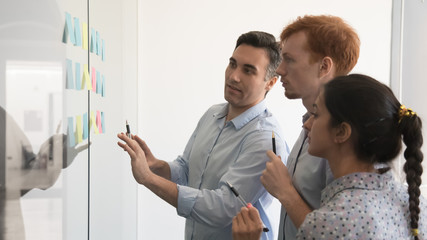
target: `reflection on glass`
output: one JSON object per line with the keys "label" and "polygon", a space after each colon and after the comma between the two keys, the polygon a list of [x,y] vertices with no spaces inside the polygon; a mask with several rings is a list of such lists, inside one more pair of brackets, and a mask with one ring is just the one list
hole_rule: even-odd
{"label": "reflection on glass", "polygon": [[[66,137],[63,133],[61,121],[62,117],[62,62],[7,62],[6,67],[6,109],[0,107],[0,147],[2,151],[0,155],[0,182],[1,186],[0,197],[0,239],[25,239],[24,223],[20,198],[33,189],[47,189],[55,183],[62,169],[68,166],[79,152],[87,148],[87,145],[67,149]],[[62,203],[51,198],[36,199],[36,204],[32,211],[40,211],[39,206],[51,205],[48,213],[61,217]],[[62,235],[61,228],[49,231],[60,239]],[[57,184],[57,188],[61,189],[61,184]]]}

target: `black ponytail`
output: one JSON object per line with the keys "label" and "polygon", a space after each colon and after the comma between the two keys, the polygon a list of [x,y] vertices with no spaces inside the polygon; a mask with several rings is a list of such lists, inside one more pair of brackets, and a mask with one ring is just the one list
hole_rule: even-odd
{"label": "black ponytail", "polygon": [[[406,175],[406,180],[408,184],[410,219],[410,223],[415,240],[418,240],[418,225],[420,209],[419,206],[419,199],[420,193],[421,177],[423,170],[422,166],[423,154],[420,149],[423,143],[421,127],[422,129],[422,123],[419,117],[410,110],[403,108],[400,109],[399,126],[401,132],[403,136],[403,141],[407,147],[403,154],[406,160],[403,168]],[[401,111],[410,111],[409,114],[405,114]]]}
{"label": "black ponytail", "polygon": [[413,236],[418,240],[418,225],[420,209],[419,202],[421,180],[423,155],[421,151],[421,147],[423,143],[421,119],[411,110],[400,104],[389,87],[368,76],[359,74],[350,74],[352,75],[338,77],[325,84],[323,90],[324,101],[327,108],[331,115],[331,125],[335,126],[343,122],[349,123],[354,131],[352,135],[355,145],[355,151],[360,160],[372,163],[390,163],[400,152],[402,144],[402,137],[406,147],[404,154],[406,161],[403,167],[408,185],[410,219],[410,223]]}

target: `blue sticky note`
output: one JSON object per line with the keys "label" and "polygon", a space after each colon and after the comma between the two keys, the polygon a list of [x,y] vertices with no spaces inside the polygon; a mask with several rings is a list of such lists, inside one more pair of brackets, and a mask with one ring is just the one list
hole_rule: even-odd
{"label": "blue sticky note", "polygon": [[87,111],[85,114],[84,112],[83,119],[83,139],[87,139],[88,137],[88,127],[89,123],[88,120],[88,116]]}
{"label": "blue sticky note", "polygon": [[100,77],[100,72],[98,71],[96,71],[96,92],[97,94],[101,94],[102,92],[101,86],[102,82],[102,79]]}
{"label": "blue sticky note", "polygon": [[102,39],[102,52],[101,53],[102,61],[105,61],[105,41],[106,40]]}
{"label": "blue sticky note", "polygon": [[101,47],[100,40],[100,36],[98,31],[96,31],[96,50],[95,52],[98,56],[101,55]]}
{"label": "blue sticky note", "polygon": [[72,61],[70,59],[66,59],[66,89],[74,89],[74,83],[72,67]]}
{"label": "blue sticky note", "polygon": [[82,46],[82,40],[80,27],[79,18],[75,17],[74,20],[74,28],[75,40],[75,44],[73,45],[78,46]]}
{"label": "blue sticky note", "polygon": [[68,30],[67,21],[65,21],[64,26],[63,34],[62,38],[62,42],[65,43],[67,43],[68,34]]}
{"label": "blue sticky note", "polygon": [[95,31],[92,27],[91,29],[91,33],[90,40],[91,38],[90,45],[90,52],[95,53],[97,52],[96,45],[96,38]]}
{"label": "blue sticky note", "polygon": [[81,89],[81,80],[80,67],[80,63],[76,62],[75,65],[75,69],[76,85],[76,89],[79,90]]}
{"label": "blue sticky note", "polygon": [[75,34],[73,28],[72,22],[71,20],[71,16],[67,11],[65,14],[66,18],[66,22],[65,25],[66,25],[64,29],[63,42],[66,43],[68,38],[67,35],[69,35],[71,43],[75,45]]}
{"label": "blue sticky note", "polygon": [[106,131],[104,117],[104,112],[101,112],[101,119],[102,133],[105,133]]}
{"label": "blue sticky note", "polygon": [[106,76],[102,75],[102,81],[101,88],[102,88],[101,92],[101,96],[104,97],[105,97],[105,86],[106,88],[105,83],[105,77]]}
{"label": "blue sticky note", "polygon": [[73,117],[68,117],[68,125],[67,129],[68,128],[67,132],[68,138],[68,147],[74,147],[75,145],[74,127],[73,121]]}

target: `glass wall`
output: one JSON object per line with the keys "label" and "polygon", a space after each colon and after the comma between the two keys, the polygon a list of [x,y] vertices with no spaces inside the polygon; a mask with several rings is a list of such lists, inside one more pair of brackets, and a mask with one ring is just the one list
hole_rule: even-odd
{"label": "glass wall", "polygon": [[[124,41],[123,26],[136,26],[136,13],[125,18],[122,11],[137,3],[132,0],[107,4],[99,0],[69,0],[65,1],[47,0],[40,1],[17,0],[1,2],[0,10],[0,215],[0,239],[120,239],[130,231],[135,233],[130,239],[136,238],[136,205],[136,184],[132,181],[128,163],[117,146],[116,133],[123,131],[125,118],[136,121],[133,113],[125,113],[122,106],[128,104],[127,110],[136,111],[136,101],[132,104],[131,98],[137,97],[135,91],[123,89],[127,86],[136,86],[136,79],[122,80],[123,71],[137,72],[124,66],[122,62],[133,57],[122,50]],[[130,94],[125,96],[125,90]]]}

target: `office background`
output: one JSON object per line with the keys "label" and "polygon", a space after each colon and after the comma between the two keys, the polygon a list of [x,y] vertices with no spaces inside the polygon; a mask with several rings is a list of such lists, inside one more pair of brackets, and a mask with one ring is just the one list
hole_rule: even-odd
{"label": "office background", "polygon": [[[272,0],[261,2],[253,0],[218,1],[130,0],[43,0],[39,1],[21,0],[0,0],[0,104],[25,132],[36,154],[45,139],[54,134],[60,122],[60,132],[68,135],[67,144],[74,139],[74,146],[81,146],[90,142],[88,148],[77,155],[67,168],[61,169],[58,177],[47,190],[33,189],[22,197],[13,200],[20,205],[26,239],[181,239],[184,234],[184,219],[178,217],[174,209],[143,187],[137,186],[131,174],[128,156],[116,146],[116,133],[123,131],[125,119],[130,122],[132,131],[145,139],[157,157],[166,160],[173,160],[181,153],[199,118],[210,105],[223,102],[224,72],[239,34],[252,30],[267,31],[278,37],[283,27],[298,16],[309,14],[330,14],[342,17],[358,32],[362,43],[359,61],[353,72],[368,74],[392,87],[408,107],[412,107],[422,118],[427,119],[427,109],[422,103],[426,101],[422,91],[427,88],[424,78],[427,53],[427,29],[420,27],[427,23],[427,4],[422,0],[362,0],[356,1],[328,0],[323,2],[315,0]],[[279,82],[267,96],[268,107],[278,118],[290,148],[299,134],[303,109],[300,100],[287,100]],[[87,48],[72,40],[69,33],[64,39],[69,14],[73,32],[82,34],[87,23]],[[0,170],[19,167],[12,164],[4,157]],[[85,63],[92,89],[83,84]],[[58,169],[58,163],[54,160],[45,170]],[[277,219],[279,206],[276,201],[273,214]],[[396,169],[400,168],[402,159],[397,159]],[[7,175],[0,183],[6,186]],[[425,185],[422,194],[427,194]]]}

